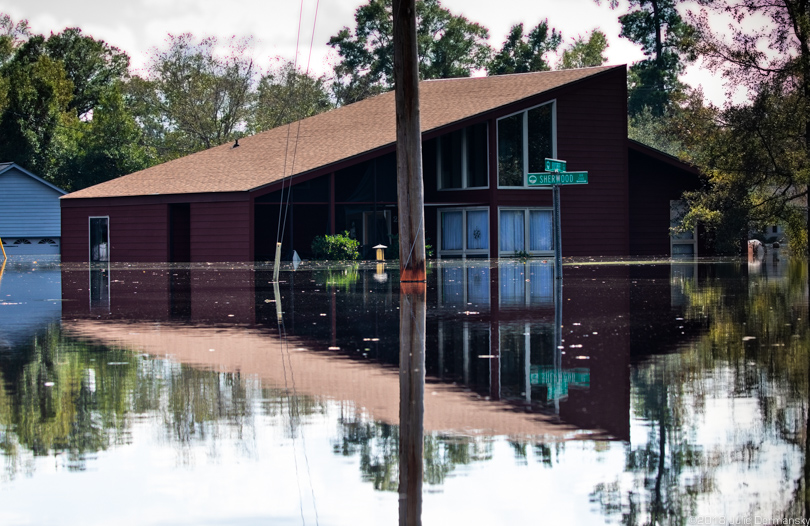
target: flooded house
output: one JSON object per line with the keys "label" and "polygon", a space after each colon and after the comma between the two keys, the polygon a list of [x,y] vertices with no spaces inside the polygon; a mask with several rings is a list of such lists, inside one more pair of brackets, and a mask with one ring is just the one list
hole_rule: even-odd
{"label": "flooded house", "polygon": [[22,167],[12,162],[0,163],[0,234],[5,252],[9,256],[21,254],[30,255],[58,255],[60,250],[60,209],[59,198],[68,193]]}
{"label": "flooded house", "polygon": [[[522,253],[540,257],[553,254],[551,187],[529,186],[527,174],[543,172],[546,157],[567,161],[567,170],[588,171],[589,183],[560,189],[563,256],[665,254],[698,252],[697,242],[686,235],[674,245],[668,231],[682,191],[698,187],[697,172],[679,160],[627,139],[626,66],[612,66],[488,77],[433,80],[420,82],[426,238],[438,257],[504,257]],[[294,251],[307,258],[315,236],[346,232],[361,242],[365,257],[376,244],[392,245],[398,232],[394,92],[390,92],[144,170],[66,195],[62,200],[62,261],[250,261],[271,259],[280,241],[287,259]]]}

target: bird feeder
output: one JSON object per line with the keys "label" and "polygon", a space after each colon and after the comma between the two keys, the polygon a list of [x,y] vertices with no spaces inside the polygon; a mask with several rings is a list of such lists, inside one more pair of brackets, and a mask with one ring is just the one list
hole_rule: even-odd
{"label": "bird feeder", "polygon": [[379,261],[383,261],[384,259],[384,251],[387,247],[387,246],[380,244],[378,245],[373,247],[373,249],[376,249],[376,260]]}

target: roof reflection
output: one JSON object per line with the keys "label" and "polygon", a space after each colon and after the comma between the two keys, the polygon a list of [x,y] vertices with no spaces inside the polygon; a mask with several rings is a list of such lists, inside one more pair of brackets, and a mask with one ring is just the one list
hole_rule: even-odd
{"label": "roof reflection", "polygon": [[[380,268],[351,265],[344,268],[308,269],[282,273],[278,300],[274,291],[271,271],[253,267],[225,268],[166,267],[162,268],[90,267],[64,269],[62,282],[64,299],[63,327],[67,332],[95,342],[120,346],[219,371],[254,375],[277,385],[286,386],[294,373],[297,391],[351,403],[382,422],[398,422],[399,287],[395,268],[382,269],[390,279],[380,280]],[[441,263],[430,272],[427,293],[425,430],[454,433],[532,436],[561,439],[585,435],[624,439],[629,438],[629,324],[578,335],[576,320],[596,318],[610,312],[611,319],[629,319],[628,266],[600,269],[600,275],[615,284],[614,288],[560,286],[555,298],[553,267],[541,261]],[[565,282],[578,283],[593,269],[567,269]],[[280,302],[282,315],[280,324],[275,310]]]}

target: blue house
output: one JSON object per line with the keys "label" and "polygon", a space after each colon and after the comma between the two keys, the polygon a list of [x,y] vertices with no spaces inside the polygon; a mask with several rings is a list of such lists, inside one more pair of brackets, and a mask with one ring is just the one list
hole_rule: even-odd
{"label": "blue house", "polygon": [[6,254],[10,256],[21,254],[59,254],[61,243],[61,217],[59,197],[68,193],[14,163],[0,163],[0,234]]}

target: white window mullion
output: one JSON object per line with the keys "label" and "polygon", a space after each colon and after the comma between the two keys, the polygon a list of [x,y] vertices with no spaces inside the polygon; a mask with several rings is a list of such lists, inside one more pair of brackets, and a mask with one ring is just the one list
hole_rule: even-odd
{"label": "white window mullion", "polygon": [[528,126],[528,111],[524,111],[522,115],[522,122],[523,162],[523,187],[527,186],[527,179],[529,156],[529,149]]}
{"label": "white window mullion", "polygon": [[466,136],[467,128],[461,129],[461,163],[462,169],[461,173],[462,177],[461,182],[462,189],[466,189],[468,187],[467,166],[467,138]]}

